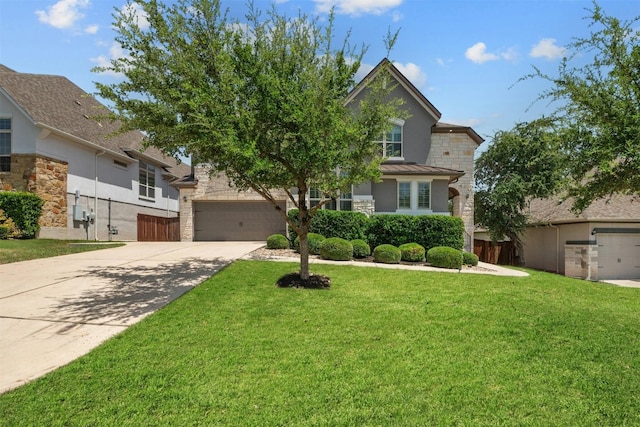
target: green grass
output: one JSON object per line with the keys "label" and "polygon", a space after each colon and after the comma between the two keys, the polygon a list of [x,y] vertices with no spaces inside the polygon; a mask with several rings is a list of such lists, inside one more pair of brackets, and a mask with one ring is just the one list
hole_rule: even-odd
{"label": "green grass", "polygon": [[124,245],[121,243],[99,243],[83,240],[65,240],[43,239],[30,239],[26,240],[0,240],[0,264],[4,264],[35,259],[91,251],[100,249],[111,248]]}
{"label": "green grass", "polygon": [[313,264],[312,270],[332,277],[331,290],[279,289],[273,285],[279,277],[297,268],[295,264],[240,260],[169,305],[101,346],[90,354],[38,380],[0,396],[0,417],[5,425],[62,426],[217,425],[224,426],[362,426],[410,425],[521,426],[567,426],[640,425],[640,290],[586,282],[534,271],[526,278],[393,270]]}

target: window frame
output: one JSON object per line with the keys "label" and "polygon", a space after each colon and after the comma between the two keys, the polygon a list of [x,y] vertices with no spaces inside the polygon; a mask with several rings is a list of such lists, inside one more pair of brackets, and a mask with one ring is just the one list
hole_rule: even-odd
{"label": "window frame", "polygon": [[[353,205],[353,185],[350,193],[342,193],[336,198],[331,198],[330,201],[324,204],[321,209],[341,211],[352,211]],[[317,205],[323,200],[328,200],[329,198],[322,195],[318,189],[313,187],[310,187],[307,193],[307,200],[310,208],[311,208]],[[343,206],[348,204],[351,209],[343,209]]]}
{"label": "window frame", "polygon": [[[381,139],[377,142],[380,146],[380,151],[383,157],[389,160],[404,160],[404,127],[405,121],[398,119],[391,119],[390,122],[392,124],[391,131],[382,133]],[[394,144],[399,144],[400,148],[400,156],[387,156],[388,147]],[[400,141],[394,141],[392,136],[389,140],[388,135],[394,135],[393,130],[395,127],[399,127]]]}
{"label": "window frame", "polygon": [[[145,162],[141,160],[139,162],[139,171],[138,175],[139,187],[139,193],[138,195],[140,199],[155,201],[155,195],[156,189],[155,185],[156,181],[156,166],[150,163]],[[150,177],[152,177],[152,181],[150,184]]]}
{"label": "window frame", "polygon": [[[396,208],[397,212],[404,212],[409,213],[413,212],[422,213],[428,213],[432,212],[432,193],[431,189],[432,183],[432,179],[415,179],[411,180],[405,179],[396,179]],[[428,199],[426,204],[421,203],[420,187],[426,185],[428,189]],[[406,195],[407,185],[409,191],[408,196]],[[408,197],[408,206],[406,200]],[[405,187],[404,191],[401,187]]]}
{"label": "window frame", "polygon": [[5,167],[2,166],[3,162],[0,161],[0,173],[11,173],[11,158],[13,142],[13,122],[11,116],[0,116],[0,120],[4,121],[5,119],[8,123],[8,128],[4,129],[1,125],[0,127],[0,134],[4,135],[8,135],[8,153],[0,153],[0,159],[8,159],[5,164]]}

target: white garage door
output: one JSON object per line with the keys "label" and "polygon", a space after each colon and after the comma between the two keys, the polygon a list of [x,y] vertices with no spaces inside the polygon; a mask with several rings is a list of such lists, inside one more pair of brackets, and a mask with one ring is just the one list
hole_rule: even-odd
{"label": "white garage door", "polygon": [[[285,234],[285,222],[283,218],[269,202],[263,201],[240,202],[232,201],[218,201],[214,202],[194,202],[194,240],[199,241],[265,241],[269,235],[279,233]],[[285,210],[285,201],[279,203],[280,207]]]}
{"label": "white garage door", "polygon": [[598,279],[640,279],[640,234],[606,233],[597,233],[598,251]]}

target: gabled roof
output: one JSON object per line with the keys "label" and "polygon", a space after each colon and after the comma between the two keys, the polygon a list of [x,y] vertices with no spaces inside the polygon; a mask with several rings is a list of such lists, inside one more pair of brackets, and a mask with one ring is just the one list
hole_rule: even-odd
{"label": "gabled roof", "polygon": [[441,114],[437,109],[412,83],[386,58],[379,62],[356,86],[348,95],[345,102],[348,103],[352,101],[363,89],[367,87],[370,81],[385,67],[387,67],[392,77],[436,120],[440,120]]}
{"label": "gabled roof", "polygon": [[189,173],[190,169],[188,165],[180,164],[174,159],[161,153],[158,149],[151,147],[144,149],[143,144],[144,135],[138,131],[107,137],[119,129],[119,123],[107,121],[98,122],[92,118],[108,110],[93,97],[66,78],[61,76],[20,73],[0,64],[0,92],[4,94],[37,126],[44,130],[94,148],[107,150],[115,157],[122,159],[131,159],[126,151],[144,152],[145,157],[157,161],[158,165],[168,168],[172,175],[179,177]]}
{"label": "gabled roof", "polygon": [[538,199],[532,200],[530,204],[530,212],[529,223],[533,225],[588,222],[640,222],[640,196],[635,196],[614,194],[609,198],[596,200],[579,215],[577,216],[570,211],[572,203],[572,199],[560,200],[556,198]]}

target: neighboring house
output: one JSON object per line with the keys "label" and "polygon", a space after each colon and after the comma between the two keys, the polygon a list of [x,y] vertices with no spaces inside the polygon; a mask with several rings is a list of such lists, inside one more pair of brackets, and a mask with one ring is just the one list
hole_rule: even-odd
{"label": "neighboring house", "polygon": [[640,197],[613,195],[609,200],[603,199],[595,201],[578,216],[570,212],[571,200],[542,199],[532,200],[530,206],[530,224],[524,235],[524,244],[525,266],[558,273],[566,276],[592,280],[617,279],[640,279]]}
{"label": "neighboring house", "polygon": [[[389,65],[392,78],[397,84],[392,96],[404,99],[410,117],[405,120],[392,120],[392,130],[380,138],[381,149],[390,158],[381,166],[382,182],[366,182],[354,187],[351,193],[344,194],[326,208],[359,211],[368,214],[391,213],[416,215],[431,214],[457,215],[463,219],[465,226],[465,249],[472,251],[474,219],[473,186],[474,151],[484,141],[472,128],[438,122],[442,115],[413,84],[385,59],[348,95],[346,102],[355,104],[364,94],[367,80],[379,72],[382,66]],[[275,209],[257,194],[250,191],[239,192],[229,186],[226,177],[222,174],[211,177],[207,165],[196,165],[194,176],[174,184],[179,188],[182,202],[180,215],[182,240],[264,240],[269,234],[285,232],[285,222]],[[283,191],[280,203],[282,209],[290,207]],[[311,204],[321,196],[312,190],[308,196]]]}
{"label": "neighboring house", "polygon": [[107,121],[98,122],[91,117],[105,111],[105,107],[66,78],[59,76],[18,73],[0,64],[0,191],[26,191],[38,194],[44,201],[44,206],[39,237],[69,239],[116,240],[137,240],[143,227],[150,233],[142,235],[142,239],[160,239],[148,225],[171,223],[167,218],[176,218],[179,210],[179,191],[170,185],[172,181],[190,173],[190,167],[162,155],[157,149],[142,149],[143,134],[136,132],[106,137],[118,129],[118,124]]}

